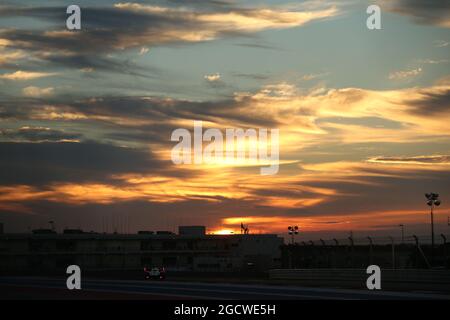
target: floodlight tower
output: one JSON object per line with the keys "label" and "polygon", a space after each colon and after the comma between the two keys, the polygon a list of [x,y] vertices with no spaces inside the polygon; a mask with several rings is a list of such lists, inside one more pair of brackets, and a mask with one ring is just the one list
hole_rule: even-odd
{"label": "floodlight tower", "polygon": [[290,226],[288,227],[289,235],[291,235],[291,244],[294,244],[294,236],[298,234],[299,227],[297,226]]}
{"label": "floodlight tower", "polygon": [[399,224],[399,226],[401,229],[401,237],[402,235],[401,240],[403,245],[404,241],[404,224]]}
{"label": "floodlight tower", "polygon": [[433,263],[434,253],[434,221],[433,210],[435,206],[438,206],[442,203],[439,199],[439,194],[435,193],[426,193],[425,196],[427,199],[427,205],[430,206],[431,222],[431,236],[432,247],[431,249],[432,261]]}
{"label": "floodlight tower", "polygon": [[48,223],[50,224],[52,232],[53,231],[55,231],[55,226],[54,221],[49,221]]}

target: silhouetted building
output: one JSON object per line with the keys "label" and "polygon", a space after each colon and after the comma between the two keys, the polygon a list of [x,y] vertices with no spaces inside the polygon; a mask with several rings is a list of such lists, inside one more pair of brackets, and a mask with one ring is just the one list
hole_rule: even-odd
{"label": "silhouetted building", "polygon": [[170,231],[156,231],[156,234],[159,235],[173,235],[174,233]]}
{"label": "silhouetted building", "polygon": [[63,234],[83,234],[84,232],[80,229],[64,229],[63,232]]}
{"label": "silhouetted building", "polygon": [[144,231],[138,231],[137,234],[142,235],[152,235],[155,233],[152,231],[142,230]]}
{"label": "silhouetted building", "polygon": [[179,226],[179,232],[177,232],[181,235],[204,236],[206,234],[206,230],[205,226]]}
{"label": "silhouetted building", "polygon": [[69,233],[57,234],[49,232],[28,234],[6,234],[0,235],[0,269],[11,270],[61,270],[71,264],[75,264],[86,270],[104,270],[108,269],[125,270],[137,270],[145,266],[163,266],[169,271],[193,271],[230,272],[251,269],[255,271],[263,271],[281,266],[281,246],[283,242],[283,238],[269,234],[227,235],[214,235],[198,234],[201,228],[195,229],[188,228],[183,230],[195,234],[139,234],[127,235],[121,234]]}
{"label": "silhouetted building", "polygon": [[36,229],[32,230],[32,233],[35,234],[56,234],[56,232],[54,230],[50,229]]}

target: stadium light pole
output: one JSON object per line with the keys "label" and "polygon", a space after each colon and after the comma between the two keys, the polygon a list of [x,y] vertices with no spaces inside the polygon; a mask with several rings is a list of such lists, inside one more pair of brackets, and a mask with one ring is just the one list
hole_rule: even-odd
{"label": "stadium light pole", "polygon": [[441,203],[439,199],[439,194],[435,193],[426,193],[425,196],[427,199],[427,205],[430,206],[431,224],[431,243],[432,241],[431,248],[431,254],[432,258],[431,260],[433,265],[434,259],[434,221],[433,210],[435,206],[439,206]]}
{"label": "stadium light pole", "polygon": [[298,234],[299,227],[297,226],[289,226],[288,228],[289,234],[291,237],[291,244],[294,244],[294,236]]}
{"label": "stadium light pole", "polygon": [[[295,244],[294,243],[294,236],[298,234],[298,230],[299,230],[298,226],[288,226],[288,232],[291,237],[291,245]],[[292,247],[290,248],[289,249],[289,268],[292,269],[292,268],[293,262],[292,264],[293,256],[293,247]]]}
{"label": "stadium light pole", "polygon": [[401,235],[402,235],[401,237],[402,241],[402,245],[404,242],[404,224],[399,224],[399,226],[401,229]]}

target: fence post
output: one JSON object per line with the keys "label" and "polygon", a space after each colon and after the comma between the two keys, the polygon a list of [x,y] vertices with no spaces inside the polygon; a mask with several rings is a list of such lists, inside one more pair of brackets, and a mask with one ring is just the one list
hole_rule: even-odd
{"label": "fence post", "polygon": [[[413,236],[415,240],[418,252],[422,255],[423,258],[429,269],[431,269],[432,268],[426,257],[419,244],[419,240],[417,236],[413,235]],[[416,266],[418,267],[418,265],[416,262]]]}
{"label": "fence post", "polygon": [[371,237],[369,237],[371,236],[367,237],[369,241],[369,264],[372,265],[372,261],[373,259],[372,260],[373,250],[373,242]]}
{"label": "fence post", "polygon": [[417,252],[415,256],[415,267],[418,268],[418,254],[420,253],[419,246],[419,241],[417,236],[415,235],[413,235],[414,241],[415,239],[416,246],[416,250]]}
{"label": "fence post", "polygon": [[441,234],[441,236],[443,240],[443,249],[444,263],[444,267],[447,267],[447,257],[446,240],[446,236],[443,234]]}
{"label": "fence post", "polygon": [[350,242],[351,250],[351,256],[350,254],[351,260],[351,267],[354,267],[354,241],[352,236],[348,237],[348,238]]}
{"label": "fence post", "polygon": [[333,250],[332,262],[333,266],[337,266],[336,265],[339,260],[337,257],[338,257],[339,251],[339,243],[337,239],[335,238],[332,240],[335,242],[336,248],[331,250]]}
{"label": "fence post", "polygon": [[292,245],[289,245],[288,243],[288,255],[289,265],[289,269],[292,269],[293,265],[293,261],[292,263],[293,257],[293,250]]}
{"label": "fence post", "polygon": [[392,268],[395,269],[396,269],[395,256],[395,246],[394,239],[393,237],[389,237],[391,241],[392,251]]}
{"label": "fence post", "polygon": [[[330,261],[330,251],[325,248],[322,250],[326,250],[325,252],[327,259],[326,263],[327,262],[328,267],[330,267],[331,262]],[[320,239],[320,241],[323,247],[327,246],[326,245],[325,241],[322,239]]]}

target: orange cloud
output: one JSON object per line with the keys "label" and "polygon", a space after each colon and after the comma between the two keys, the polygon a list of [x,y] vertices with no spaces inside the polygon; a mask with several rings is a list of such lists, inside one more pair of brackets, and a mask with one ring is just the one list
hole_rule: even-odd
{"label": "orange cloud", "polygon": [[[400,224],[416,224],[429,223],[429,212],[426,209],[422,210],[382,210],[374,212],[366,212],[354,213],[350,215],[343,214],[323,215],[308,215],[299,217],[291,216],[238,216],[221,219],[221,226],[216,227],[216,230],[226,229],[238,231],[238,226],[242,223],[249,226],[251,230],[256,230],[269,233],[287,233],[287,227],[293,225],[299,226],[300,232],[337,231],[362,230],[384,229],[389,229]],[[444,221],[450,212],[450,209],[440,209],[435,213],[436,221]]]}

